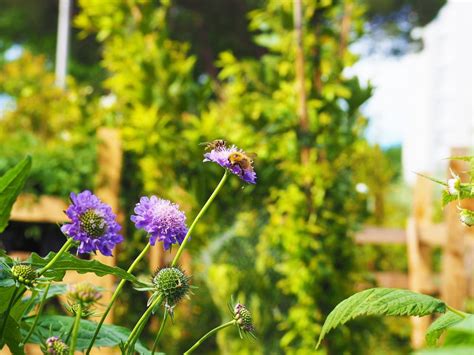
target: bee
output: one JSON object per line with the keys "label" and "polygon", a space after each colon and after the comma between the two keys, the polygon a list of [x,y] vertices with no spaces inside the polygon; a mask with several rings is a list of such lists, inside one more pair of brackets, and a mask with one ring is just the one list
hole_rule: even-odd
{"label": "bee", "polygon": [[229,155],[228,160],[231,165],[234,166],[236,165],[240,167],[242,175],[244,171],[249,169],[252,168],[253,159],[257,156],[255,153],[248,153],[248,154],[241,152],[234,152]]}
{"label": "bee", "polygon": [[201,144],[199,145],[204,145],[206,151],[212,151],[210,150],[225,148],[227,144],[227,143],[225,140],[221,139],[217,139],[210,142],[199,143]]}

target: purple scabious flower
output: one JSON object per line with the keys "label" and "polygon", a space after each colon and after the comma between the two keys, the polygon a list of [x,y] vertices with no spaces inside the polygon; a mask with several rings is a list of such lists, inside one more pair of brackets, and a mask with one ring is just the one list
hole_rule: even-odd
{"label": "purple scabious flower", "polygon": [[135,215],[131,215],[131,221],[135,224],[136,228],[145,230],[150,236],[150,244],[155,246],[156,240],[164,242],[164,249],[168,250],[172,244],[181,244],[186,236],[188,229],[186,225],[186,215],[180,210],[178,205],[166,200],[158,198],[154,196],[149,197],[143,196],[134,208]]}
{"label": "purple scabious flower", "polygon": [[234,145],[230,147],[219,147],[214,149],[209,152],[204,154],[204,162],[214,162],[238,176],[244,181],[251,184],[256,184],[257,177],[252,164],[253,163],[252,159],[247,156],[243,150],[239,149]]}
{"label": "purple scabious flower", "polygon": [[71,223],[62,226],[61,231],[66,235],[81,243],[78,248],[78,253],[87,253],[99,251],[106,256],[111,256],[113,247],[124,240],[119,233],[121,226],[117,223],[115,215],[110,206],[104,203],[96,196],[89,191],[86,190],[78,194],[71,193],[70,196],[72,203],[65,212],[67,216],[71,219]]}

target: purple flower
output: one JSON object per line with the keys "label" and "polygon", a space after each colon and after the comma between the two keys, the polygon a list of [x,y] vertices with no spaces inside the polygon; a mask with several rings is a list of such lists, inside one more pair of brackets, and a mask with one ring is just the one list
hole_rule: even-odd
{"label": "purple flower", "polygon": [[244,181],[251,184],[256,184],[257,177],[252,164],[253,162],[251,158],[245,154],[245,152],[233,145],[230,147],[219,147],[214,149],[209,152],[204,154],[204,162],[212,161],[216,163],[238,176]]}
{"label": "purple flower", "polygon": [[98,249],[103,255],[110,256],[115,245],[123,241],[123,237],[119,233],[121,226],[117,223],[115,215],[110,207],[89,191],[87,190],[77,194],[71,193],[70,196],[72,203],[65,212],[71,220],[71,224],[66,224],[61,227],[61,231],[66,235],[81,243],[78,248],[78,253],[85,253],[96,252]]}
{"label": "purple flower", "polygon": [[188,229],[186,225],[186,216],[179,208],[179,206],[167,200],[161,199],[155,196],[147,197],[140,197],[140,202],[136,204],[134,211],[136,215],[132,215],[131,219],[135,224],[136,228],[142,229],[150,234],[150,244],[155,245],[157,239],[164,242],[164,250],[168,250],[172,244],[181,244],[186,236]]}

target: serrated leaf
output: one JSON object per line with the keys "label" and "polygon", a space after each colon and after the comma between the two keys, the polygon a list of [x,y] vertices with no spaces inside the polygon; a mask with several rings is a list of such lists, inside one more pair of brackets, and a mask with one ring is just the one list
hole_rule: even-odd
{"label": "serrated leaf", "polygon": [[433,297],[413,292],[408,290],[388,288],[373,288],[355,294],[338,304],[332,312],[328,316],[322,328],[317,347],[330,330],[349,321],[357,317],[366,315],[413,316],[424,316],[429,314],[446,312],[446,306],[444,302]]}
{"label": "serrated leaf", "polygon": [[472,198],[472,195],[469,189],[464,186],[463,186],[460,191],[459,196],[457,195],[451,195],[447,190],[443,190],[442,193],[442,203],[443,207],[447,205],[449,203],[454,201]]}
{"label": "serrated leaf", "polygon": [[[41,344],[49,335],[60,335],[67,334],[71,328],[74,318],[72,317],[54,315],[52,316],[41,316],[33,334],[28,343]],[[96,347],[115,347],[128,339],[130,332],[127,328],[108,324],[104,324],[100,330],[94,345]],[[97,323],[87,320],[81,320],[79,330],[76,350],[83,350],[87,348],[96,329]],[[135,348],[136,351],[141,354],[151,354],[140,342],[137,342]],[[31,325],[32,320],[26,322]],[[25,335],[28,330],[24,329]]]}
{"label": "serrated leaf", "polygon": [[457,314],[452,312],[447,312],[432,323],[429,327],[425,336],[426,341],[427,345],[431,346],[435,346],[439,338],[444,331],[449,327],[463,320],[464,318]]}
{"label": "serrated leaf", "polygon": [[[63,253],[55,263],[53,267],[45,273],[45,277],[51,277],[56,281],[61,281],[68,270],[72,270],[82,274],[90,272],[96,274],[97,276],[112,275],[134,282],[136,277],[119,267],[106,265],[96,260],[88,260],[80,259],[68,253]],[[35,268],[40,268],[46,265],[57,253],[51,252],[46,257],[42,258],[37,253],[32,253],[29,260]]]}
{"label": "serrated leaf", "polygon": [[6,172],[0,179],[0,233],[4,231],[7,226],[13,204],[21,191],[22,190],[30,171],[31,167],[31,157],[28,156],[17,164],[16,166]]}

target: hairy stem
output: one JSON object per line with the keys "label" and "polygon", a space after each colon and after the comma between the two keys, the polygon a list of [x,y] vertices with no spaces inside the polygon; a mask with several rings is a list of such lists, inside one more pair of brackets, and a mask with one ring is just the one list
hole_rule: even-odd
{"label": "hairy stem", "polygon": [[74,242],[73,238],[68,238],[66,242],[57,253],[49,263],[47,263],[44,267],[39,270],[38,271],[38,276],[42,276],[47,270],[49,270],[60,257],[62,254],[70,249]]}
{"label": "hairy stem", "polygon": [[161,323],[160,328],[155,339],[152,350],[152,355],[154,355],[157,347],[165,326],[167,320],[168,312],[168,311],[165,307],[165,309],[162,322]]}
{"label": "hairy stem", "polygon": [[[90,352],[101,328],[114,303],[121,291],[126,281],[125,279],[122,279],[115,290],[108,305],[99,322],[96,328],[91,341],[86,351],[86,355],[88,355]],[[133,271],[136,266],[146,254],[150,248],[150,244],[148,242],[146,246],[130,266],[127,271],[129,274]]]}
{"label": "hairy stem", "polygon": [[207,333],[201,338],[189,349],[183,354],[185,355],[189,354],[192,352],[204,342],[207,338],[216,333],[220,330],[233,325],[237,322],[234,320],[232,320],[217,327],[213,329]]}
{"label": "hairy stem", "polygon": [[450,311],[458,315],[463,318],[466,318],[466,315],[462,312],[454,308],[449,306],[450,305],[446,305],[446,308]]}
{"label": "hairy stem", "polygon": [[78,303],[78,309],[76,310],[76,314],[72,330],[72,337],[69,352],[70,355],[74,355],[74,354],[76,347],[79,329],[80,327],[80,323],[82,311],[82,307],[81,303]]}
{"label": "hairy stem", "polygon": [[179,259],[189,239],[191,234],[195,227],[197,223],[204,214],[211,204],[219,192],[222,188],[229,174],[229,170],[225,170],[225,172],[219,183],[207,201],[201,209],[198,214],[195,218],[190,227],[188,231],[173,260],[171,266],[175,266]]}
{"label": "hairy stem", "polygon": [[44,293],[41,299],[38,310],[33,323],[28,333],[22,342],[22,344],[26,344],[33,333],[38,321],[43,309],[43,307],[47,297],[51,283],[48,283],[44,291]]}

